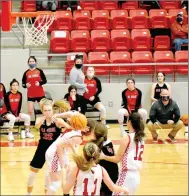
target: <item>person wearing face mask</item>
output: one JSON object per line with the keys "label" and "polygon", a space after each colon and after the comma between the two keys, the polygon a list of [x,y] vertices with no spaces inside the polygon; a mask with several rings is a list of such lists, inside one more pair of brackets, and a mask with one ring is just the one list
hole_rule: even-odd
{"label": "person wearing face mask", "polygon": [[71,110],[78,111],[84,114],[85,113],[85,109],[83,107],[82,98],[83,97],[77,94],[77,89],[75,85],[70,85],[68,89],[68,93],[66,95],[65,93],[64,99],[70,103],[71,109]]}
{"label": "person wearing face mask", "polygon": [[167,89],[163,89],[161,92],[161,98],[153,104],[150,110],[150,116],[149,114],[150,120],[147,125],[148,128],[152,135],[153,140],[156,144],[158,141],[158,135],[156,131],[156,129],[172,129],[168,136],[171,141],[172,142],[176,142],[176,141],[175,137],[178,131],[183,127],[183,123],[180,119],[180,110],[176,102],[171,99],[169,91]]}
{"label": "person wearing face mask", "polygon": [[35,57],[34,56],[30,56],[28,60],[28,64],[29,68],[24,74],[22,80],[22,86],[23,88],[27,88],[28,106],[28,114],[31,116],[33,113],[34,103],[37,102],[35,101],[40,102],[41,99],[45,97],[45,93],[42,85],[46,84],[47,82],[44,72],[40,69],[36,67],[37,63],[37,61]]}
{"label": "person wearing face mask", "polygon": [[175,46],[175,51],[177,51],[181,50],[182,43],[183,44],[188,44],[188,24],[184,24],[184,18],[183,13],[179,13],[176,17],[176,21],[171,25],[171,31],[175,38],[173,42]]}
{"label": "person wearing face mask", "polygon": [[[106,110],[104,106],[100,100],[99,95],[101,93],[102,89],[100,80],[95,76],[95,72],[93,67],[88,67],[87,69],[87,73],[85,77],[84,83],[86,84],[88,91],[89,92],[85,92],[83,96],[84,96],[85,103],[93,106],[98,110],[100,111],[100,118],[102,123],[106,125]],[[109,128],[108,124],[107,126],[107,128]]]}
{"label": "person wearing face mask", "polygon": [[82,70],[83,64],[83,57],[80,55],[76,55],[74,60],[75,64],[73,68],[72,68],[70,72],[69,79],[71,85],[75,85],[77,89],[77,93],[82,96],[83,96],[84,92],[88,92],[88,90],[85,83],[84,82],[85,76]]}
{"label": "person wearing face mask", "polygon": [[171,95],[171,86],[167,83],[165,83],[165,73],[161,72],[158,72],[157,75],[157,83],[154,83],[152,86],[151,93],[151,97],[152,105],[155,101],[159,100],[161,91],[164,89],[167,89]]}

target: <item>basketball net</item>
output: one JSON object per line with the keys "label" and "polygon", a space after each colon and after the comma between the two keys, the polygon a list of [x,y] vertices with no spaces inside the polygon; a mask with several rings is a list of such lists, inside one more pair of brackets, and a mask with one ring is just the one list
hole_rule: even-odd
{"label": "basketball net", "polygon": [[47,15],[49,14],[43,14],[45,15],[41,15],[37,16],[34,23],[32,21],[32,17],[26,18],[28,17],[22,17],[22,20],[24,29],[25,41],[24,45],[27,46],[37,46],[42,45],[48,43],[47,31],[50,26],[53,22],[55,20],[56,16],[55,14]]}

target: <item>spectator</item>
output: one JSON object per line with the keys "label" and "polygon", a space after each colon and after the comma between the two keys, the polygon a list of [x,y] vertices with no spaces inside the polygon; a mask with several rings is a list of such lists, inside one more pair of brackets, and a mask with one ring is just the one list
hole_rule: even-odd
{"label": "spectator", "polygon": [[71,11],[76,9],[75,8],[78,10],[81,10],[81,8],[79,4],[79,1],[78,0],[74,1],[67,0],[69,1],[62,1],[60,2],[60,6],[61,8],[65,6],[67,9],[67,10]]}
{"label": "spectator", "polygon": [[163,89],[161,92],[161,99],[160,99],[153,104],[150,110],[150,120],[147,125],[148,128],[152,135],[153,139],[154,142],[158,142],[158,135],[156,131],[157,128],[168,129],[172,129],[172,130],[168,135],[168,136],[172,142],[176,142],[176,141],[175,137],[178,131],[182,128],[183,124],[183,123],[180,119],[180,111],[178,106],[176,102],[171,99],[170,98],[170,94],[168,90],[167,89]]}
{"label": "spectator", "polygon": [[161,72],[158,72],[157,75],[157,83],[155,83],[152,85],[151,94],[151,101],[154,102],[160,99],[160,94],[163,89],[167,89],[169,92],[171,96],[171,86],[167,83],[165,83],[165,73]]}
{"label": "spectator", "polygon": [[6,107],[4,101],[4,99],[6,95],[6,91],[5,87],[3,83],[0,83],[0,117],[5,111],[6,113]]}
{"label": "spectator", "polygon": [[43,10],[56,11],[58,4],[58,0],[37,0],[36,3],[37,10]]}
{"label": "spectator", "polygon": [[74,63],[75,61],[75,66],[71,69],[69,77],[70,83],[71,85],[75,85],[77,89],[77,93],[82,96],[83,96],[84,92],[88,92],[88,90],[86,86],[86,84],[84,84],[85,75],[84,74],[82,70],[83,62],[83,56],[79,55],[76,55],[75,58]]}
{"label": "spectator", "polygon": [[124,118],[124,116],[128,117],[131,113],[136,112],[138,112],[142,117],[145,122],[146,122],[147,118],[147,112],[146,110],[142,108],[141,103],[142,97],[142,93],[139,89],[135,87],[135,80],[132,78],[128,78],[126,81],[127,88],[122,92],[122,106],[123,108],[118,110],[118,119],[120,126],[120,128],[122,136],[123,136],[126,134],[123,126]]}
{"label": "spectator", "polygon": [[[84,96],[85,101],[86,105],[89,104],[93,106],[98,110],[100,111],[100,118],[102,123],[105,124],[106,124],[106,110],[104,106],[100,100],[99,95],[101,93],[102,89],[100,80],[95,76],[95,72],[93,67],[88,67],[87,69],[87,73],[84,82],[85,83],[88,90],[88,92],[85,92],[83,96]],[[108,125],[107,127],[109,128]]]}
{"label": "spectator", "polygon": [[176,20],[175,22],[171,24],[171,31],[175,38],[174,40],[175,50],[176,51],[182,50],[181,49],[182,44],[188,44],[188,24],[184,24],[184,17],[182,13],[180,13],[176,16]]}
{"label": "spectator", "polygon": [[68,89],[68,93],[64,96],[64,99],[68,101],[70,103],[71,109],[72,110],[78,111],[84,114],[85,112],[85,108],[83,106],[83,102],[82,104],[83,99],[82,96],[77,94],[77,89],[75,85],[70,85]]}
{"label": "spectator", "polygon": [[8,140],[10,141],[14,141],[14,137],[12,133],[12,130],[14,126],[15,122],[21,121],[22,120],[24,121],[25,129],[26,130],[21,131],[21,137],[23,140],[26,136],[27,138],[31,138],[35,137],[30,133],[30,116],[27,114],[21,113],[22,99],[22,95],[18,90],[19,86],[19,82],[15,79],[13,79],[10,83],[10,91],[6,93],[5,101],[7,109],[7,114],[4,115],[5,118],[9,120],[9,127],[10,127],[8,136]]}
{"label": "spectator", "polygon": [[47,81],[45,76],[42,70],[36,67],[37,65],[37,61],[35,57],[34,56],[30,56],[28,60],[29,69],[24,73],[22,80],[22,84],[23,88],[27,88],[28,106],[28,114],[31,116],[33,112],[34,107],[34,103],[37,101],[38,103],[43,98],[45,98],[45,93],[43,88],[42,85],[46,84]]}

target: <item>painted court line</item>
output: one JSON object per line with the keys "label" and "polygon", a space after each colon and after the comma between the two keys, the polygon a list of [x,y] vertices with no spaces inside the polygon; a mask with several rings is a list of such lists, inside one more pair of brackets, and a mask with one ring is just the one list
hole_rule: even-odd
{"label": "painted court line", "polygon": [[[31,147],[36,146],[38,145],[38,141],[30,141],[24,140],[26,141],[17,141],[13,142],[3,141],[0,142],[0,147]],[[171,144],[171,141],[168,139],[164,141],[164,140],[159,139],[158,141],[158,144]],[[174,144],[187,144],[188,142],[188,140],[184,139],[177,139],[177,143]],[[157,143],[153,143],[153,140],[151,139],[147,139],[146,141],[145,139],[145,144],[157,144]],[[114,145],[118,145],[120,144],[120,140],[112,140],[112,141]],[[87,142],[85,141],[81,144],[85,144]]]}

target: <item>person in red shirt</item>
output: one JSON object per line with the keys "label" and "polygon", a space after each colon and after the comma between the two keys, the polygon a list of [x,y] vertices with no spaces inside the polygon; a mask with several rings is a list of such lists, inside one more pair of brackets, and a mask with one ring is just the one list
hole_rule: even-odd
{"label": "person in red shirt", "polygon": [[[95,76],[95,71],[93,67],[88,67],[87,69],[87,73],[85,77],[84,83],[86,84],[86,88],[88,89],[88,92],[86,92],[83,94],[84,100],[87,106],[87,104],[89,104],[93,106],[98,110],[100,111],[100,118],[102,123],[105,124],[106,124],[106,110],[99,97],[100,92],[101,94],[102,89],[100,80]],[[109,126],[106,127],[109,128]]]}
{"label": "person in red shirt", "polygon": [[78,111],[84,114],[85,113],[84,109],[86,108],[84,107],[82,101],[83,103],[83,97],[81,95],[77,94],[77,87],[74,85],[70,85],[68,89],[68,93],[66,95],[65,93],[64,99],[70,103],[71,109],[72,110]]}
{"label": "person in red shirt", "polygon": [[128,78],[126,81],[127,88],[122,92],[122,107],[124,108],[119,109],[118,114],[118,119],[120,126],[120,128],[122,136],[124,136],[126,133],[123,126],[124,118],[124,116],[128,117],[131,113],[136,112],[138,112],[142,117],[145,123],[147,119],[147,112],[146,110],[142,108],[141,103],[142,97],[142,93],[139,89],[135,87],[135,80],[132,78]]}
{"label": "person in red shirt", "polygon": [[23,88],[27,88],[28,106],[28,114],[31,116],[33,112],[34,106],[34,102],[41,102],[39,101],[43,98],[45,98],[45,93],[43,87],[41,86],[47,83],[47,81],[43,71],[41,69],[37,68],[36,67],[37,61],[35,57],[34,56],[30,56],[28,60],[29,69],[24,73],[22,80],[22,86]]}
{"label": "person in red shirt", "polygon": [[4,115],[5,118],[9,120],[9,126],[10,128],[8,136],[8,140],[10,141],[14,141],[14,137],[12,133],[12,130],[14,126],[15,122],[23,120],[24,122],[25,128],[26,129],[21,132],[21,137],[23,140],[26,136],[27,138],[31,138],[35,137],[30,133],[29,127],[30,129],[30,116],[27,114],[21,113],[22,99],[22,94],[18,91],[19,87],[19,82],[15,79],[13,79],[10,83],[10,91],[8,92],[7,93],[5,97],[5,102],[7,109],[7,114]]}
{"label": "person in red shirt", "polygon": [[7,111],[5,103],[4,104],[4,99],[6,95],[6,91],[5,87],[3,83],[0,83],[0,117],[2,117],[4,113],[8,112]]}

